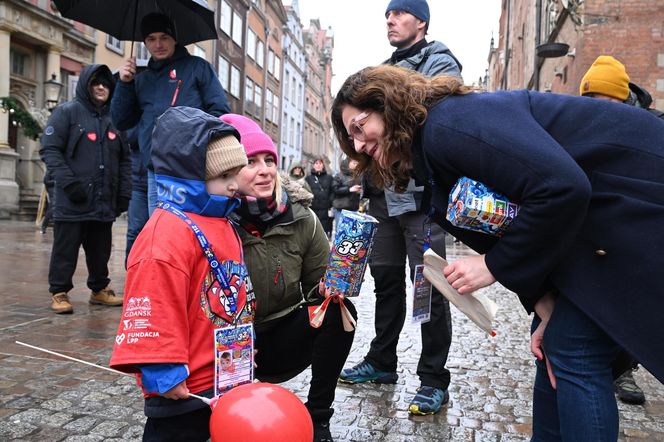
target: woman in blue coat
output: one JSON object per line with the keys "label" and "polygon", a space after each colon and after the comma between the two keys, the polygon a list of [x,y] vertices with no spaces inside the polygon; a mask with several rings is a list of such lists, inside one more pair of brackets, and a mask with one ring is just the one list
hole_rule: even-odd
{"label": "woman in blue coat", "polygon": [[[616,441],[618,433],[618,413],[612,386],[611,363],[620,345],[636,356],[660,381],[664,380],[664,321],[659,317],[664,296],[664,286],[659,277],[664,265],[664,123],[645,110],[583,98],[523,91],[488,93],[474,93],[451,76],[428,79],[416,73],[388,66],[364,69],[348,78],[334,100],[332,118],[335,131],[344,152],[359,162],[358,174],[369,169],[379,184],[403,189],[412,174],[429,187],[432,218],[450,233],[477,251],[479,255],[457,260],[444,270],[448,281],[463,295],[498,281],[516,293],[528,312],[536,312],[530,349],[538,359],[533,404],[533,440]],[[452,226],[445,218],[449,192],[462,175],[480,181],[520,204],[520,211],[505,234],[499,238]]]}

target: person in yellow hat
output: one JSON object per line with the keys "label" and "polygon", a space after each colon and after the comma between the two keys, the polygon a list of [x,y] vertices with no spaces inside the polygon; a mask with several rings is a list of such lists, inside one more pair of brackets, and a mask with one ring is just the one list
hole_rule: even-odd
{"label": "person in yellow hat", "polygon": [[581,96],[587,96],[619,102],[624,102],[629,97],[630,91],[629,85],[630,79],[623,64],[612,56],[601,55],[595,61],[582,78],[579,92]]}

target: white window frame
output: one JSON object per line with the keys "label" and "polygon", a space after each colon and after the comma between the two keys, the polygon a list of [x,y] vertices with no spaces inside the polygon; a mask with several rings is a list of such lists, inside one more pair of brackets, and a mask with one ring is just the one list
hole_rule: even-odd
{"label": "white window frame", "polygon": [[235,66],[231,64],[230,77],[230,88],[229,92],[235,97],[239,99],[241,98],[240,79],[240,70]]}
{"label": "white window frame", "polygon": [[122,41],[108,34],[106,36],[106,42],[105,46],[110,50],[121,55],[124,55],[124,41]]}
{"label": "white window frame", "polygon": [[273,121],[272,117],[273,113],[273,103],[272,105],[273,99],[273,92],[268,88],[266,89],[265,106],[265,116],[266,120],[271,121]]}
{"label": "white window frame", "polygon": [[262,118],[263,110],[263,100],[262,96],[263,90],[261,86],[255,83],[254,94],[255,114],[258,118]]}
{"label": "white window frame", "polygon": [[229,91],[230,71],[230,62],[222,56],[218,56],[218,77],[221,84],[225,91]]}
{"label": "white window frame", "polygon": [[276,119],[280,115],[279,112],[280,112],[279,105],[279,101],[280,99],[278,95],[276,94],[274,94],[273,101],[273,106],[274,112],[273,112],[275,119],[274,123],[278,124],[280,122],[276,121]]}
{"label": "white window frame", "polygon": [[245,98],[244,102],[245,112],[251,114],[255,114],[254,93],[254,82],[249,77],[245,77]]}
{"label": "white window frame", "polygon": [[253,60],[257,59],[256,58],[256,42],[257,38],[255,32],[250,28],[249,27],[247,33],[246,54]]}
{"label": "white window frame", "polygon": [[264,67],[264,60],[265,58],[264,53],[265,47],[263,42],[258,37],[257,41],[256,50],[256,57],[255,59],[258,66],[262,68]]}
{"label": "white window frame", "polygon": [[280,69],[281,61],[279,57],[275,55],[274,66],[274,77],[276,80],[280,80]]}
{"label": "white window frame", "polygon": [[240,14],[233,10],[232,34],[231,36],[233,41],[239,46],[242,47],[243,22],[243,19]]}
{"label": "white window frame", "polygon": [[220,22],[219,24],[220,30],[230,37],[232,33],[232,14],[233,10],[229,3],[225,0],[221,0],[220,15]]}
{"label": "white window frame", "polygon": [[268,57],[267,68],[269,73],[273,75],[274,75],[274,63],[275,55],[274,51],[270,48],[268,53]]}

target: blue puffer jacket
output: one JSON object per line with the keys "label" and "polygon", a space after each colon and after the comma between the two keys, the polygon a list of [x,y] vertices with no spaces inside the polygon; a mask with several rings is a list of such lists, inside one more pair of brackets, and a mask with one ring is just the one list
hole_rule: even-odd
{"label": "blue puffer jacket", "polygon": [[[81,72],[76,91],[76,98],[57,107],[49,119],[41,141],[40,155],[46,165],[49,176],[55,181],[52,198],[54,220],[67,222],[90,221],[110,222],[115,220],[120,199],[127,201],[131,198],[131,159],[128,146],[123,141],[118,130],[112,125],[108,103],[100,107],[96,107],[91,100],[88,87],[93,74],[106,77],[109,84],[113,84],[112,73],[106,65],[87,65]],[[70,200],[64,189],[77,183],[85,193],[85,200],[75,202]],[[109,93],[113,94],[113,87]]]}
{"label": "blue puffer jacket", "polygon": [[185,106],[199,109],[217,117],[230,111],[226,95],[211,65],[204,59],[190,55],[184,47],[176,46],[174,55],[169,59],[161,61],[150,60],[146,70],[137,75],[132,82],[119,81],[111,103],[111,112],[114,124],[121,130],[127,130],[138,124],[138,136],[141,155],[144,165],[152,170],[151,153],[151,138],[156,119],[171,106]]}

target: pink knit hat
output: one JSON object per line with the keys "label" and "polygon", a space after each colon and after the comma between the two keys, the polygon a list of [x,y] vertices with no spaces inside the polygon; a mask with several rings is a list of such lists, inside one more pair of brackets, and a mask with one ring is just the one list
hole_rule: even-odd
{"label": "pink knit hat", "polygon": [[263,132],[259,125],[253,120],[242,115],[234,114],[225,114],[219,117],[223,121],[233,126],[239,132],[241,137],[240,142],[244,147],[247,157],[251,157],[259,153],[269,153],[274,156],[275,162],[278,166],[278,155],[277,150],[271,138]]}

